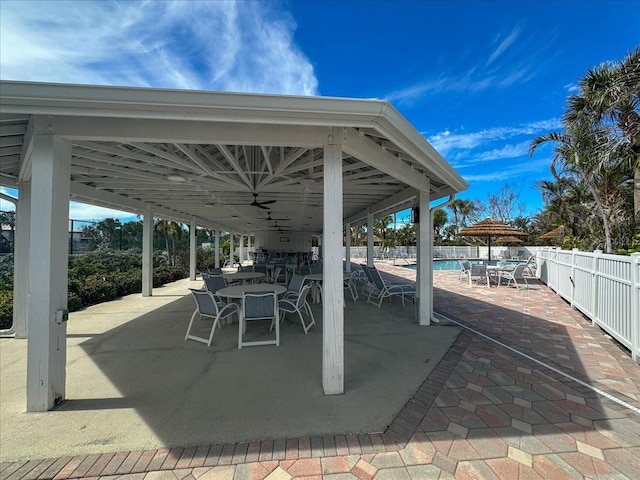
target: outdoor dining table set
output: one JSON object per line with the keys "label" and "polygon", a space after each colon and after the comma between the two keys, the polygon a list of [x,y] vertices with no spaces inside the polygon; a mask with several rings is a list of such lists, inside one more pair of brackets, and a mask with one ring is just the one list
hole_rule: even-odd
{"label": "outdoor dining table set", "polygon": [[[223,322],[230,323],[233,315],[238,316],[238,349],[246,346],[269,345],[280,345],[280,324],[286,313],[298,313],[305,335],[315,322],[311,310],[306,300],[307,293],[312,286],[304,284],[304,278],[298,275],[293,276],[289,286],[276,283],[245,283],[264,279],[266,275],[261,272],[242,271],[235,273],[224,273],[220,275],[202,274],[205,284],[203,289],[190,289],[196,303],[196,309],[191,317],[184,340],[193,340],[211,346],[216,329],[220,329]],[[272,339],[246,340],[247,322],[255,320],[270,320],[269,332],[275,331]],[[208,337],[192,334],[197,316],[201,319],[214,319]],[[306,323],[303,317],[303,313],[310,319]],[[235,282],[229,286],[228,282]]]}
{"label": "outdoor dining table set", "polygon": [[474,279],[485,281],[488,288],[493,284],[497,287],[501,285],[503,281],[507,281],[506,285],[511,287],[512,283],[519,290],[522,282],[528,289],[529,285],[524,272],[532,273],[534,267],[530,258],[527,262],[523,262],[515,264],[503,263],[499,263],[495,265],[479,264],[472,264],[467,260],[460,261],[461,269],[458,277],[467,276],[469,284],[471,286]]}

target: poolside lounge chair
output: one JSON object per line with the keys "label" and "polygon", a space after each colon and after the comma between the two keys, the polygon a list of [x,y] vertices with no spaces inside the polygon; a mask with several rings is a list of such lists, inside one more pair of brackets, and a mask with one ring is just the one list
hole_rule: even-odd
{"label": "poolside lounge chair", "polygon": [[526,277],[524,276],[524,272],[527,267],[526,264],[518,264],[513,271],[509,272],[502,272],[500,278],[508,280],[507,286],[510,286],[513,281],[514,286],[518,289],[520,288],[518,280],[522,280],[528,289],[529,286]]}
{"label": "poolside lounge chair", "polygon": [[460,264],[461,268],[458,279],[460,280],[460,278],[464,276],[468,276],[471,269],[471,263],[467,260],[457,260]]}
{"label": "poolside lounge chair", "polygon": [[468,272],[469,286],[471,286],[474,279],[478,282],[478,281],[483,280],[486,282],[487,287],[490,287],[490,281],[489,272],[486,264],[473,264]]}
{"label": "poolside lounge chair", "polygon": [[536,268],[536,259],[534,255],[532,255],[526,260],[524,271],[528,273],[531,276],[535,276]]}
{"label": "poolside lounge chair", "polygon": [[390,298],[394,296],[399,296],[402,300],[403,307],[405,304],[405,299],[409,299],[414,302],[416,290],[414,286],[409,284],[391,284],[390,282],[383,280],[378,270],[374,267],[363,266],[364,270],[367,275],[369,280],[372,285],[367,301],[371,303],[377,303],[379,309],[384,298]]}

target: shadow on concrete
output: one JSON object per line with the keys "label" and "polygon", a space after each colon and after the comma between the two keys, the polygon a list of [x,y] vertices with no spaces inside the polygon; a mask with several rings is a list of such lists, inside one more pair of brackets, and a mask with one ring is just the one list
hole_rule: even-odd
{"label": "shadow on concrete", "polygon": [[[67,414],[80,411],[134,409],[149,432],[141,436],[140,444],[128,446],[133,449],[157,445],[178,446],[317,436],[325,434],[371,433],[384,431],[446,353],[461,331],[457,328],[422,328],[415,324],[414,305],[387,304],[380,310],[368,303],[347,301],[345,307],[345,391],[344,395],[324,396],[322,388],[322,313],[320,303],[312,305],[317,324],[305,335],[295,315],[287,318],[281,327],[281,345],[237,348],[237,324],[226,325],[216,332],[212,347],[184,339],[187,324],[194,308],[193,300],[187,296],[80,343],[87,357],[122,397],[97,395],[99,390],[85,390],[72,396],[56,411]],[[84,390],[70,387],[81,380],[68,369],[69,392]],[[106,432],[103,424],[100,435],[106,438],[117,437],[119,425]],[[211,324],[207,320],[200,322],[205,334]],[[253,332],[269,326],[265,323],[264,327],[250,325]]]}

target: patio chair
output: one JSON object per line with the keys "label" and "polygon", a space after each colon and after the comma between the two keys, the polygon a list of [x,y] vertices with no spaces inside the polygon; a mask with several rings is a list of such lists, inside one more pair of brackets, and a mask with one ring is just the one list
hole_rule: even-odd
{"label": "patio chair", "polygon": [[294,274],[291,279],[287,287],[287,291],[283,294],[283,298],[287,299],[296,298],[299,296],[303,288],[305,279],[302,275]]}
{"label": "patio chair", "polygon": [[399,296],[402,300],[403,307],[405,304],[405,299],[410,296],[412,301],[413,301],[415,297],[415,287],[409,284],[391,284],[390,282],[383,280],[378,270],[374,267],[364,267],[370,278],[373,283],[373,287],[370,291],[367,301],[371,303],[377,303],[379,309],[384,298],[390,298],[394,296]]}
{"label": "patio chair", "polygon": [[[215,298],[211,292],[193,289],[190,289],[196,303],[196,309],[191,317],[184,340],[192,340],[206,344],[211,347],[212,340],[217,326],[221,329],[220,321],[228,318],[235,313],[239,313],[238,305],[234,303],[229,303],[220,308]],[[194,324],[194,320],[198,314],[201,318],[206,317],[214,319],[212,327],[208,337],[202,337],[192,334],[191,330]]]}
{"label": "patio chair", "polygon": [[267,265],[263,263],[262,264],[258,264],[254,265],[254,271],[258,273],[262,273],[265,274],[265,278],[266,278],[267,272]]}
{"label": "patio chair", "polygon": [[[279,327],[279,318],[277,297],[274,292],[262,292],[250,293],[244,292],[242,300],[242,305],[240,315],[238,341],[238,350],[245,346],[275,345],[279,347],[279,340],[280,336]],[[248,341],[243,340],[247,330],[247,322],[257,320],[271,320],[271,326],[275,326],[275,339],[270,340]]]}
{"label": "patio chair", "polygon": [[345,275],[343,282],[344,288],[349,290],[355,303],[359,296],[357,292],[356,285],[356,277],[359,272],[353,271],[349,275]]}
{"label": "patio chair", "polygon": [[524,272],[527,267],[526,264],[518,264],[513,271],[509,272],[502,272],[500,278],[508,280],[507,286],[510,286],[513,281],[515,287],[518,289],[520,288],[518,280],[522,280],[528,289],[529,286],[526,277],[524,276]]}
{"label": "patio chair", "polygon": [[468,272],[469,286],[473,286],[471,285],[475,278],[476,282],[484,279],[488,288],[490,287],[490,281],[489,272],[486,264],[473,264]]}
{"label": "patio chair", "polygon": [[209,275],[222,275],[222,270],[219,268],[207,268],[205,272]]}
{"label": "patio chair", "polygon": [[525,266],[524,271],[528,273],[531,276],[535,276],[537,266],[536,263],[536,258],[534,255],[530,255],[532,256],[529,256],[525,264]]}
{"label": "patio chair", "polygon": [[204,290],[210,292],[214,297],[218,305],[223,305],[227,303],[224,299],[216,295],[217,291],[228,286],[228,285],[225,279],[222,275],[208,275],[203,275],[204,285]]}
{"label": "patio chair", "polygon": [[[316,323],[310,307],[307,301],[307,296],[311,287],[310,285],[304,285],[301,290],[299,295],[295,297],[284,298],[279,301],[278,304],[282,322],[287,313],[297,313],[299,317],[305,334],[307,334],[308,330]],[[303,312],[307,314],[310,319],[309,323],[305,324]]]}
{"label": "patio chair", "polygon": [[274,271],[272,279],[272,283],[279,284],[283,284],[283,285],[287,283],[286,268],[285,264],[281,265],[280,264],[275,267],[274,266]]}
{"label": "patio chair", "polygon": [[458,280],[460,280],[460,278],[464,276],[468,276],[471,269],[471,263],[467,260],[458,260],[459,263],[461,267],[459,274]]}

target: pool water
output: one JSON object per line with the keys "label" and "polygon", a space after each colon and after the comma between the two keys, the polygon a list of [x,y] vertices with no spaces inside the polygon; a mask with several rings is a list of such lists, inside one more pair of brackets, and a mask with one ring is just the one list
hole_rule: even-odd
{"label": "pool water", "polygon": [[[441,259],[433,259],[433,271],[450,271],[454,270],[456,271],[461,269],[459,261],[454,259]],[[498,262],[500,265],[509,264],[515,264],[519,263],[519,260],[502,260]],[[467,259],[473,264],[478,264],[483,262],[483,259]],[[415,270],[417,265],[415,264],[403,266],[407,268]]]}

